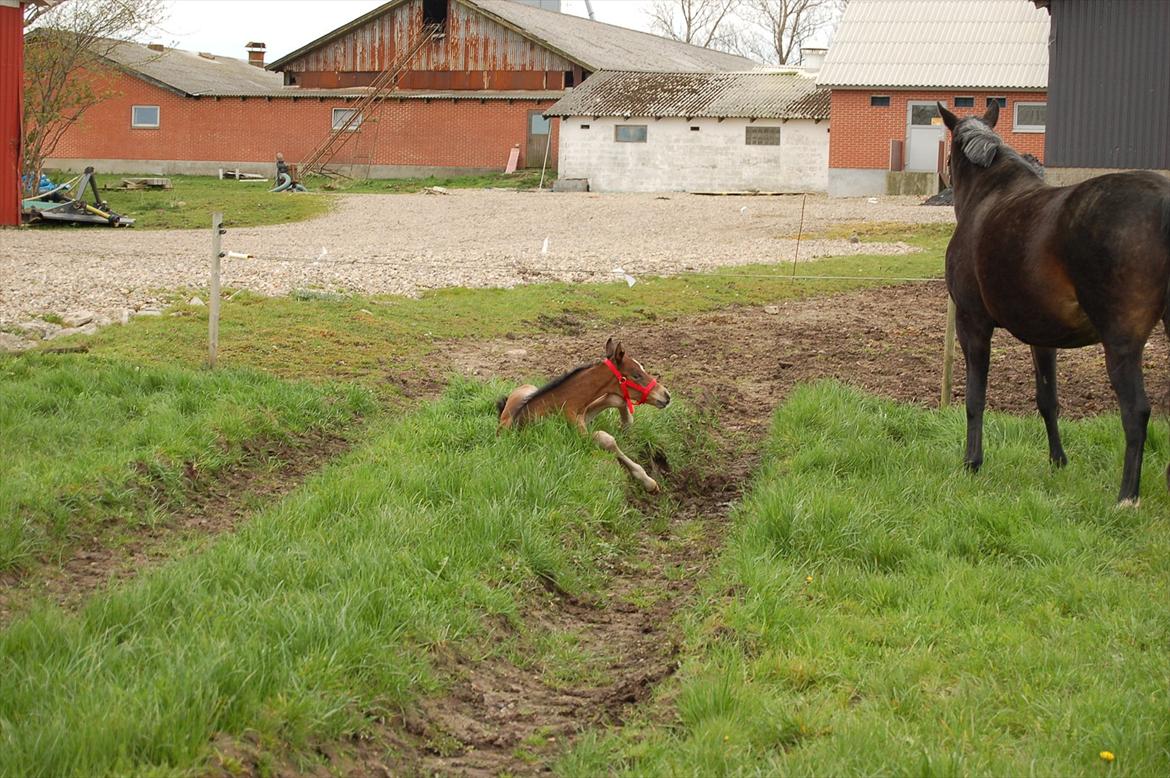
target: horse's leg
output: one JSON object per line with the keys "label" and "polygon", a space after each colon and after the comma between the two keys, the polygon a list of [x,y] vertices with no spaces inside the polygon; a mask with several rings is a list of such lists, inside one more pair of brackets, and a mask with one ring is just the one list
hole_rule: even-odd
{"label": "horse's leg", "polygon": [[621,451],[612,435],[600,430],[593,434],[593,439],[600,447],[615,455],[617,459],[635,479],[639,481],[646,490],[652,493],[657,493],[660,487],[655,480],[649,476],[641,466],[629,458]]}
{"label": "horse's leg", "polygon": [[1056,467],[1064,467],[1068,461],[1062,446],[1058,425],[1059,408],[1056,383],[1056,349],[1033,346],[1032,351],[1036,383],[1036,404],[1045,424],[1048,440],[1050,460]]}
{"label": "horse's leg", "polygon": [[515,415],[517,410],[538,388],[533,385],[521,385],[514,390],[506,398],[503,406],[500,410],[499,421],[497,430],[513,427],[516,422]]}
{"label": "horse's leg", "polygon": [[1106,365],[1111,383],[1118,398],[1126,442],[1126,449],[1121,486],[1118,498],[1119,503],[1137,504],[1139,497],[1141,470],[1148,423],[1151,409],[1144,387],[1142,368],[1143,342],[1105,343]]}
{"label": "horse's leg", "polygon": [[979,470],[983,461],[983,447],[982,442],[983,418],[986,401],[986,390],[990,359],[990,345],[994,327],[987,318],[959,314],[956,321],[957,334],[966,364],[966,393],[967,445],[964,463],[973,473]]}
{"label": "horse's leg", "polygon": [[627,426],[626,418],[629,413],[622,398],[612,394],[606,394],[596,399],[586,408],[584,418],[586,424],[590,424],[599,413],[610,408],[620,408],[623,416],[623,427]]}

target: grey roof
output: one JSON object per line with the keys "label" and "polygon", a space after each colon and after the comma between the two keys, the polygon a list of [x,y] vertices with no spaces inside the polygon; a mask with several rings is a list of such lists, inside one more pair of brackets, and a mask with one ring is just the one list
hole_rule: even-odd
{"label": "grey roof", "polygon": [[[750,59],[568,14],[550,11],[510,0],[454,0],[479,11],[487,17],[514,29],[541,45],[592,71],[604,69],[710,71],[744,70],[757,65]],[[400,5],[404,0],[390,1],[271,63],[267,68],[277,70],[317,48],[348,33]]]}
{"label": "grey roof", "polygon": [[817,81],[823,86],[844,87],[1046,89],[1048,73],[1049,14],[1024,0],[851,0],[843,16]]}
{"label": "grey roof", "polygon": [[502,19],[591,70],[727,71],[749,69],[758,65],[750,59],[626,28],[595,21],[578,16],[550,11],[509,0],[459,0],[466,4]]}
{"label": "grey roof", "polygon": [[242,60],[217,55],[203,54],[172,48],[156,51],[143,44],[128,42],[118,42],[109,49],[107,58],[122,68],[164,88],[189,96],[262,96],[285,91],[282,75],[251,65]]}
{"label": "grey roof", "polygon": [[692,72],[660,73],[656,72],[604,71],[595,74],[546,111],[549,116],[704,117],[721,118],[792,119],[829,119],[829,90],[818,89],[813,78],[796,71],[758,71],[749,72],[696,73]]}

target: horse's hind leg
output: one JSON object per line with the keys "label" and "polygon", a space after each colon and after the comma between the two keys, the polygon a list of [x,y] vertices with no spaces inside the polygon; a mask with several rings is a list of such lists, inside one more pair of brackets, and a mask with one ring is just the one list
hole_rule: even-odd
{"label": "horse's hind leg", "polygon": [[1055,349],[1033,346],[1032,351],[1036,383],[1036,404],[1045,424],[1048,440],[1050,460],[1056,467],[1064,467],[1068,461],[1062,446],[1058,425],[1059,407],[1057,396],[1056,373],[1056,363],[1057,353]]}
{"label": "horse's hind leg", "polygon": [[983,463],[983,447],[982,443],[983,419],[986,402],[986,391],[990,360],[990,346],[994,327],[984,316],[973,317],[960,312],[956,319],[958,337],[964,356],[966,368],[966,395],[967,441],[965,464],[972,472],[977,472]]}
{"label": "horse's hind leg", "polygon": [[1126,442],[1126,448],[1121,486],[1118,498],[1119,502],[1136,504],[1139,498],[1141,471],[1148,422],[1150,415],[1150,405],[1145,391],[1142,369],[1143,342],[1124,342],[1120,343],[1105,343],[1106,365],[1111,383],[1118,398]]}
{"label": "horse's hind leg", "polygon": [[618,460],[636,480],[638,480],[647,491],[654,493],[659,492],[659,486],[655,480],[649,476],[641,466],[629,458],[621,451],[613,437],[604,431],[598,431],[593,434],[594,441],[602,448],[614,454]]}

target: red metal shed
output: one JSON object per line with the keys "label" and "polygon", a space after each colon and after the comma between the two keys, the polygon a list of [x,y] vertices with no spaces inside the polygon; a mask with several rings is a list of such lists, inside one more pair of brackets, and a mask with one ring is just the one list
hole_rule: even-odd
{"label": "red metal shed", "polygon": [[21,130],[23,95],[23,6],[19,0],[0,0],[0,140],[0,226],[12,226],[20,223],[20,174]]}

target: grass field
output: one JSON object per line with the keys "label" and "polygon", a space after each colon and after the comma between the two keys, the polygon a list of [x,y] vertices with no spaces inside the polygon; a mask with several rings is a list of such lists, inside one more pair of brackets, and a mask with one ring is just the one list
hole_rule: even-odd
{"label": "grass field", "polygon": [[[92,600],[76,615],[43,606],[0,632],[0,775],[200,775],[208,765],[234,770],[230,755],[217,754],[213,744],[249,736],[276,762],[292,752],[307,769],[315,757],[310,746],[360,734],[416,696],[440,687],[445,679],[431,669],[430,652],[489,639],[488,619],[519,620],[518,610],[544,579],[569,592],[591,591],[603,580],[599,565],[619,553],[643,517],[630,507],[612,459],[558,421],[535,425],[521,434],[497,436],[494,402],[502,387],[459,381],[442,400],[398,420],[381,420],[367,443],[327,468],[297,493],[264,511],[234,535],[222,537],[199,555],[177,561]],[[686,408],[677,406],[639,419],[633,441],[654,441],[679,467],[698,456]]]}
{"label": "grass field", "polygon": [[[332,186],[325,186],[325,190],[349,193],[417,193],[426,188],[438,186],[449,189],[535,189],[539,186],[541,177],[539,170],[524,169],[512,174],[499,173],[445,177],[432,177],[408,179],[365,179],[350,181],[341,181]],[[550,188],[555,178],[555,171],[551,171],[546,174],[544,181],[545,188]],[[324,179],[310,179],[309,186],[314,186],[314,180],[324,185]]]}
{"label": "grass field", "polygon": [[[245,365],[287,377],[320,377],[374,379],[382,391],[390,390],[382,380],[389,369],[426,372],[425,358],[437,341],[497,337],[541,328],[543,319],[568,318],[579,325],[647,323],[737,305],[756,305],[878,285],[870,280],[851,280],[850,276],[941,277],[945,248],[952,226],[903,227],[886,232],[887,240],[904,240],[923,249],[921,253],[896,256],[860,256],[823,260],[811,266],[819,275],[844,276],[844,280],[791,280],[784,266],[748,266],[675,277],[642,279],[632,288],[623,283],[586,285],[559,283],[520,286],[512,289],[449,289],[425,293],[421,298],[299,297],[269,298],[240,294],[223,306],[219,360],[226,365]],[[206,308],[178,308],[182,316],[136,321],[131,328],[107,328],[88,341],[94,353],[145,363],[198,365],[206,358]]]}
{"label": "grass field", "polygon": [[121,522],[140,527],[158,520],[194,478],[209,478],[246,458],[246,444],[287,441],[316,430],[336,430],[372,408],[369,393],[361,388],[285,382],[252,370],[208,372],[67,355],[32,356],[0,357],[0,440],[19,442],[19,449],[0,459],[0,572],[55,554],[100,525]]}
{"label": "grass field", "polygon": [[1040,420],[990,416],[984,471],[971,477],[960,467],[964,422],[961,409],[938,413],[881,401],[829,383],[802,388],[777,412],[763,467],[740,508],[719,571],[707,585],[708,600],[687,617],[687,657],[677,679],[660,695],[668,723],[647,720],[619,732],[587,736],[559,765],[562,775],[938,775],[1170,775],[1170,520],[1170,507],[1161,470],[1169,452],[1164,422],[1152,426],[1140,510],[1113,507],[1123,442],[1116,416],[1064,424],[1069,468],[1050,470]]}

